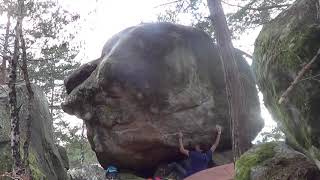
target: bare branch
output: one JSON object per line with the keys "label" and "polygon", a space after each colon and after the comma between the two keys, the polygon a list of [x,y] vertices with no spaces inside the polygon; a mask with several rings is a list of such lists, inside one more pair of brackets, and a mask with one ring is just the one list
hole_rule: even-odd
{"label": "bare branch", "polygon": [[299,81],[307,70],[309,70],[311,66],[320,56],[320,48],[319,48],[316,55],[312,58],[310,62],[303,67],[299,72],[297,76],[291,84],[286,90],[280,97],[279,101],[277,102],[280,104],[286,99],[289,94],[293,89],[294,87]]}
{"label": "bare branch", "polygon": [[299,81],[299,82],[311,79],[315,79],[313,78],[318,77],[320,76],[320,74],[318,74],[316,75],[302,79]]}
{"label": "bare branch", "polygon": [[51,108],[54,109],[61,109],[61,106],[59,105],[49,105],[50,110]]}
{"label": "bare branch", "polygon": [[317,81],[319,84],[320,82],[320,80],[315,78],[312,78],[312,80]]}
{"label": "bare branch", "polygon": [[173,1],[162,4],[156,6],[153,8],[158,8],[164,6],[166,6],[172,4],[178,3],[179,2],[184,0],[176,0],[174,1]]}
{"label": "bare branch", "polygon": [[276,5],[268,6],[264,6],[257,8],[251,7],[247,5],[246,6],[242,6],[234,4],[229,3],[223,0],[220,1],[225,4],[230,6],[242,8],[252,10],[261,11],[277,8],[286,8],[292,5],[290,4],[284,4]]}
{"label": "bare branch", "polygon": [[236,48],[235,51],[236,49],[236,53],[238,53],[247,57],[251,59],[253,59],[252,55],[251,55],[246,52]]}

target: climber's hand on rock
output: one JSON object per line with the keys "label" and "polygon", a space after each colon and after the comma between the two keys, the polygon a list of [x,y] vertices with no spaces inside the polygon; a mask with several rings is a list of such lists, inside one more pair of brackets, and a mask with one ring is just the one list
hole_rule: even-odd
{"label": "climber's hand on rock", "polygon": [[218,134],[221,134],[222,128],[220,125],[217,125],[216,128]]}

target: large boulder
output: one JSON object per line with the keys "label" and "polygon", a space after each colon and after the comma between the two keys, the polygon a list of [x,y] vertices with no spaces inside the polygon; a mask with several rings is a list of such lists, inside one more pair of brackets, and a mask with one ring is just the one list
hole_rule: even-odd
{"label": "large boulder", "polygon": [[320,45],[320,21],[319,0],[301,0],[295,2],[290,8],[283,12],[268,24],[264,26],[257,39],[255,45],[253,66],[259,88],[263,93],[266,106],[285,134],[288,141],[292,146],[314,159],[320,169],[320,113],[319,109],[320,105],[320,61],[318,60],[307,70],[302,79],[294,87],[286,99],[282,104],[278,104],[278,101],[283,92],[289,87],[291,82],[297,77],[299,71],[316,55]]}
{"label": "large boulder", "polygon": [[[49,111],[47,99],[38,86],[32,85],[32,88],[34,92],[34,99],[32,103],[31,120],[31,129],[30,154],[30,162],[32,174],[35,179],[54,179],[63,180],[68,179],[67,171],[59,153],[58,149],[54,143],[53,138],[53,122]],[[2,85],[0,88],[0,150],[0,174],[11,171],[12,165],[10,142],[10,120],[8,94],[8,88]],[[20,108],[19,114],[20,120],[21,144],[24,143],[26,135],[26,127],[27,107],[28,102],[27,97],[27,91],[24,84],[20,84],[16,86],[17,94],[17,103]]]}
{"label": "large boulder", "polygon": [[315,164],[308,157],[301,153],[294,150],[282,142],[272,142],[258,145],[252,148],[240,157],[240,158],[236,163],[236,174],[235,179],[238,180],[304,180],[316,180],[320,179],[320,172]]}
{"label": "large boulder", "polygon": [[[190,148],[190,144],[199,143],[206,149],[215,141],[215,127],[218,123],[224,127],[219,148],[223,150],[231,150],[231,135],[229,121],[227,98],[225,91],[224,75],[218,54],[217,49],[208,35],[194,28],[166,23],[158,23],[156,24],[143,24],[129,28],[117,34],[106,43],[103,49],[101,58],[84,65],[65,80],[68,95],[63,106],[64,111],[83,119],[86,124],[89,141],[101,165],[114,164],[121,168],[130,169],[139,172],[153,172],[157,165],[182,158],[178,150],[178,140],[177,133],[180,129],[184,134],[184,145]],[[240,127],[247,132],[247,141],[251,142],[263,126],[255,84],[250,68],[243,58],[239,55],[238,63],[247,95],[247,101],[249,117]]]}

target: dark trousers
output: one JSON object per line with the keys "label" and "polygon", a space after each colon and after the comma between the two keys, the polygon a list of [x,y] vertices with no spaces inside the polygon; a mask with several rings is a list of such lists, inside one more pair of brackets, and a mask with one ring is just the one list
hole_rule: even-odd
{"label": "dark trousers", "polygon": [[174,171],[178,173],[179,179],[182,179],[187,176],[187,171],[181,164],[174,162],[172,164],[171,162],[168,166],[170,172]]}

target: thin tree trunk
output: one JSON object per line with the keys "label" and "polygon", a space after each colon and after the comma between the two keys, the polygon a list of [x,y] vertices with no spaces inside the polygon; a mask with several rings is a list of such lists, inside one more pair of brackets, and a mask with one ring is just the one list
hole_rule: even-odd
{"label": "thin tree trunk", "polygon": [[51,86],[52,84],[51,89],[51,100],[50,104],[51,104],[50,108],[50,112],[53,118],[54,116],[53,112],[54,106],[54,89],[55,91],[54,76],[53,77],[54,68],[55,64],[53,64],[55,63],[51,64],[50,68],[51,72]]}
{"label": "thin tree trunk", "polygon": [[20,139],[19,118],[19,114],[17,106],[16,91],[17,71],[17,67],[19,56],[19,41],[20,37],[19,32],[20,34],[19,28],[21,25],[21,21],[18,20],[16,26],[16,32],[14,44],[14,52],[13,56],[11,60],[11,69],[9,77],[9,100],[11,116],[11,146],[13,161],[13,174],[15,175],[19,175],[19,172],[22,168],[20,152]]}
{"label": "thin tree trunk", "polygon": [[7,19],[6,30],[4,40],[4,42],[2,56],[1,72],[0,79],[0,84],[6,84],[7,80],[7,67],[8,55],[7,57],[9,42],[9,37],[11,22],[11,17],[9,13],[7,13]]}
{"label": "thin tree trunk", "polygon": [[[207,0],[208,5],[211,19],[213,23],[214,28],[217,41],[218,48],[225,75],[226,89],[229,106],[230,115],[231,115],[230,123],[232,132],[234,162],[247,150],[251,147],[250,139],[246,135],[246,130],[245,132],[247,116],[245,93],[243,87],[240,74],[236,60],[235,55],[235,51],[231,39],[231,35],[227,25],[226,18],[221,4],[221,0]],[[239,124],[243,125],[242,126],[240,131]]]}
{"label": "thin tree trunk", "polygon": [[80,160],[82,166],[84,163],[85,158],[84,149],[84,137],[85,123],[83,122],[82,126],[81,139],[80,144],[81,142],[80,147],[81,153],[80,156]]}
{"label": "thin tree trunk", "polygon": [[24,81],[25,81],[28,94],[28,98],[26,124],[26,138],[23,147],[24,153],[23,162],[27,172],[27,175],[30,176],[29,157],[29,148],[31,137],[31,122],[32,124],[31,118],[31,114],[34,95],[31,85],[28,72],[27,65],[27,57],[26,50],[25,41],[22,31],[20,35],[21,39],[22,59],[23,64],[22,64],[21,68],[23,75]]}
{"label": "thin tree trunk", "polygon": [[293,89],[296,84],[298,83],[305,73],[306,72],[311,68],[312,64],[316,62],[316,60],[318,60],[320,56],[320,48],[319,48],[316,55],[312,58],[310,62],[303,67],[298,73],[298,74],[294,80],[286,90],[280,97],[278,103],[278,104],[282,104],[283,101],[285,101],[289,94]]}
{"label": "thin tree trunk", "polygon": [[11,118],[11,147],[13,162],[13,176],[17,176],[21,175],[23,168],[21,160],[20,149],[20,132],[19,111],[17,107],[16,87],[17,75],[17,68],[19,57],[19,45],[22,29],[23,14],[24,2],[23,0],[19,0],[18,3],[18,16],[15,29],[15,33],[14,50],[13,56],[11,60],[11,69],[9,79],[9,99]]}
{"label": "thin tree trunk", "polygon": [[54,81],[53,79],[51,90],[52,91],[51,94],[51,100],[50,104],[51,102],[50,108],[50,112],[53,118],[54,116],[53,112],[54,106],[54,92],[55,86],[54,85]]}

